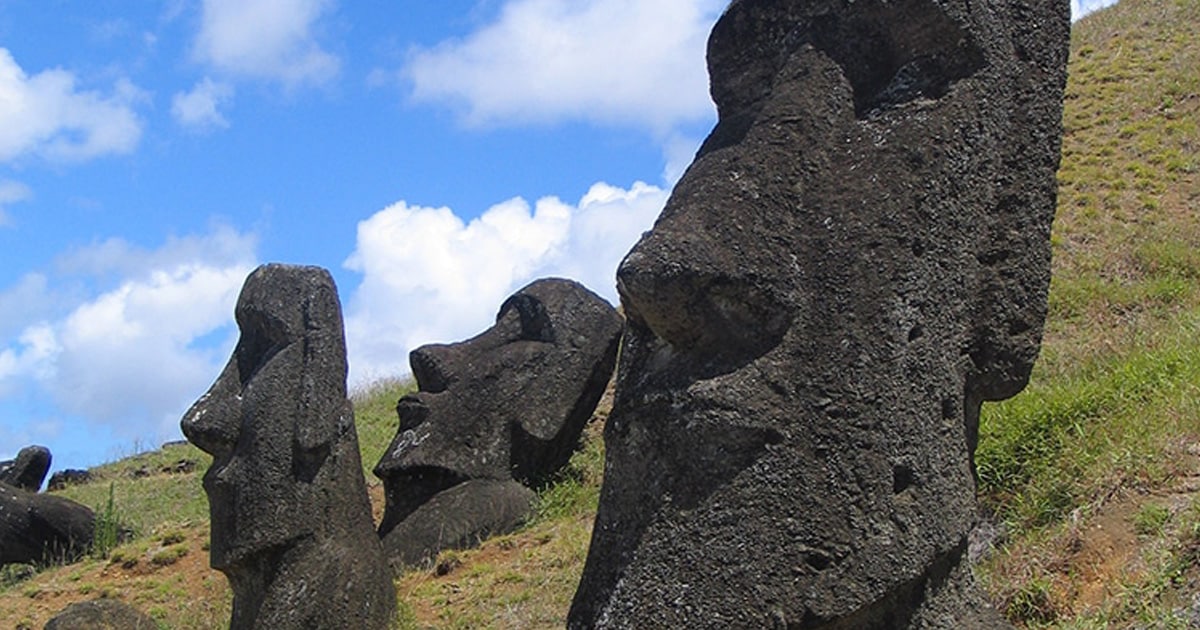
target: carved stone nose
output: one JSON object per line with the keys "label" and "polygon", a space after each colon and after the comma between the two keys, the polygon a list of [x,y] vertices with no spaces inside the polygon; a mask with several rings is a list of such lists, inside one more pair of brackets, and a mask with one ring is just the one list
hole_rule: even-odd
{"label": "carved stone nose", "polygon": [[410,364],[415,379],[421,391],[433,393],[438,393],[446,390],[453,378],[446,360],[449,354],[447,347],[439,344],[430,344],[413,350],[410,354]]}

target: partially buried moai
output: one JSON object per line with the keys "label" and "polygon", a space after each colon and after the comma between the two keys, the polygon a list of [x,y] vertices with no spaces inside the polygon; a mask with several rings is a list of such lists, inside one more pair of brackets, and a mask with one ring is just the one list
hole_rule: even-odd
{"label": "partially buried moai", "polygon": [[965,554],[976,512],[973,459],[981,402],[1012,396],[1024,387],[1038,351],[1046,308],[1069,23],[1067,0],[735,0],[714,27],[707,55],[719,120],[654,226],[630,252],[617,273],[627,320],[613,410],[605,430],[606,475],[589,555],[568,621],[572,628],[995,628],[1007,625],[976,591]]}
{"label": "partially buried moai", "polygon": [[241,335],[231,359],[214,384],[185,415],[181,425],[187,438],[214,458],[202,482],[209,498],[211,521],[210,563],[229,578],[234,594],[231,628],[279,629],[308,628],[385,629],[395,613],[395,591],[373,524],[364,482],[352,408],[346,394],[347,367],[341,311],[333,279],[324,268],[274,265],[261,266],[247,278],[235,310]]}
{"label": "partially buried moai", "polygon": [[409,356],[419,391],[398,401],[399,428],[396,436],[374,471],[386,488],[386,510],[379,528],[386,552],[396,569],[430,560],[439,550],[475,545],[482,537],[509,532],[530,515],[536,497],[531,487],[545,481],[567,463],[612,374],[623,320],[612,306],[576,282],[560,279],[541,279],[523,288],[502,303],[494,325],[474,338],[457,343],[421,346]]}

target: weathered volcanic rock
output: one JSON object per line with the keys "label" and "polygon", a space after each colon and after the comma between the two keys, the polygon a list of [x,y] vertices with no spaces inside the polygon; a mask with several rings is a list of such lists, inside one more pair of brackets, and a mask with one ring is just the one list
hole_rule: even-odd
{"label": "weathered volcanic rock", "polygon": [[605,429],[606,473],[589,556],[568,622],[573,627],[972,628],[1006,627],[976,592],[964,557],[975,512],[973,459],[981,401],[1008,398],[1024,387],[1039,347],[1046,305],[1069,20],[1066,0],[734,0],[711,34],[708,59],[719,120],[654,226],[622,262],[617,279],[627,319],[613,412]]}
{"label": "weathered volcanic rock", "polygon": [[188,439],[215,458],[203,481],[211,505],[211,565],[229,577],[234,594],[231,628],[386,628],[396,606],[394,587],[374,529],[363,476],[351,404],[346,397],[346,362],[342,318],[336,290],[329,273],[320,268],[268,265],[256,269],[247,279],[235,310],[241,336],[229,363],[207,393],[186,413],[181,426]]}
{"label": "weathered volcanic rock", "polygon": [[111,599],[99,599],[91,601],[73,603],[61,611],[44,626],[44,630],[157,630],[159,626],[154,619],[125,603]]}
{"label": "weathered volcanic rock", "polygon": [[387,506],[379,531],[395,568],[430,560],[441,549],[471,546],[487,535],[509,532],[528,516],[535,494],[524,485],[536,485],[554,474],[567,462],[612,373],[623,320],[609,304],[577,283],[560,279],[540,279],[504,301],[493,327],[470,340],[448,345],[426,345],[411,352],[410,361],[420,392],[402,398],[397,405],[399,432],[374,471],[385,483]]}
{"label": "weathered volcanic rock", "polygon": [[0,483],[0,565],[12,563],[35,564],[75,559],[87,551],[92,541],[94,532],[94,514],[88,507],[61,497],[31,492]]}
{"label": "weathered volcanic rock", "polygon": [[6,483],[11,486],[35,492],[39,490],[51,465],[51,454],[49,448],[34,445],[24,448],[18,453],[15,459],[0,462],[0,483]]}
{"label": "weathered volcanic rock", "polygon": [[65,469],[56,472],[50,476],[50,480],[47,484],[47,490],[59,490],[71,485],[83,484],[91,482],[91,474],[88,470],[80,469]]}

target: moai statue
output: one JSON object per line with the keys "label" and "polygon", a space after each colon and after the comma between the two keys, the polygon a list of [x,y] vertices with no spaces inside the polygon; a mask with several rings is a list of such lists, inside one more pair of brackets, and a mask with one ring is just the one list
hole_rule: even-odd
{"label": "moai statue", "polygon": [[976,517],[973,459],[981,402],[1011,397],[1024,387],[1039,348],[1046,306],[1069,27],[1067,0],[734,0],[710,35],[708,60],[719,121],[652,228],[618,268],[618,285],[627,320],[612,413],[605,428],[606,472],[589,555],[569,618],[570,628],[999,628],[1007,625],[976,590],[966,560],[968,534]]}
{"label": "moai statue", "polygon": [[52,459],[50,450],[43,446],[35,446],[24,447],[13,460],[0,461],[0,483],[6,483],[12,486],[33,492],[37,492],[40,488],[50,467]]}
{"label": "moai statue", "polygon": [[231,628],[279,629],[320,628],[386,629],[394,614],[396,594],[373,524],[363,477],[352,408],[346,393],[347,368],[342,318],[335,284],[324,268],[274,265],[261,266],[246,279],[235,310],[241,336],[228,365],[209,389],[186,414],[181,424],[186,438],[215,458],[202,483],[209,497],[211,520],[210,564],[229,578],[234,594]]}
{"label": "moai statue", "polygon": [[542,279],[522,289],[502,303],[495,325],[476,337],[456,344],[424,346],[413,351],[409,359],[420,391],[400,399],[397,408],[400,422],[398,433],[374,471],[385,483],[387,506],[378,532],[395,569],[431,560],[441,549],[470,547],[486,536],[510,532],[529,516],[536,496],[530,488],[546,480],[567,463],[612,374],[623,320],[612,306],[573,280]]}

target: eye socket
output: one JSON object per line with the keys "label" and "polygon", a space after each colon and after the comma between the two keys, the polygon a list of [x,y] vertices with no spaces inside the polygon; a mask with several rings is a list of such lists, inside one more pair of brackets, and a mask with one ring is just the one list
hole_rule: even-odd
{"label": "eye socket", "polygon": [[264,312],[255,310],[245,310],[237,314],[241,335],[235,351],[240,383],[244,389],[259,370],[269,362],[271,358],[288,345],[286,329],[284,323]]}
{"label": "eye socket", "polygon": [[506,300],[502,305],[497,318],[498,324],[514,311],[517,315],[519,324],[519,340],[537,341],[553,343],[555,339],[553,324],[549,313],[542,302],[535,297],[525,294],[517,294]]}
{"label": "eye socket", "polygon": [[893,2],[864,2],[862,8],[847,16],[829,15],[814,16],[798,39],[822,51],[840,65],[853,90],[856,113],[860,119],[875,110],[893,107],[920,97],[938,99],[945,95],[953,83],[977,72],[985,63],[983,53],[968,34],[932,0],[900,0]]}

